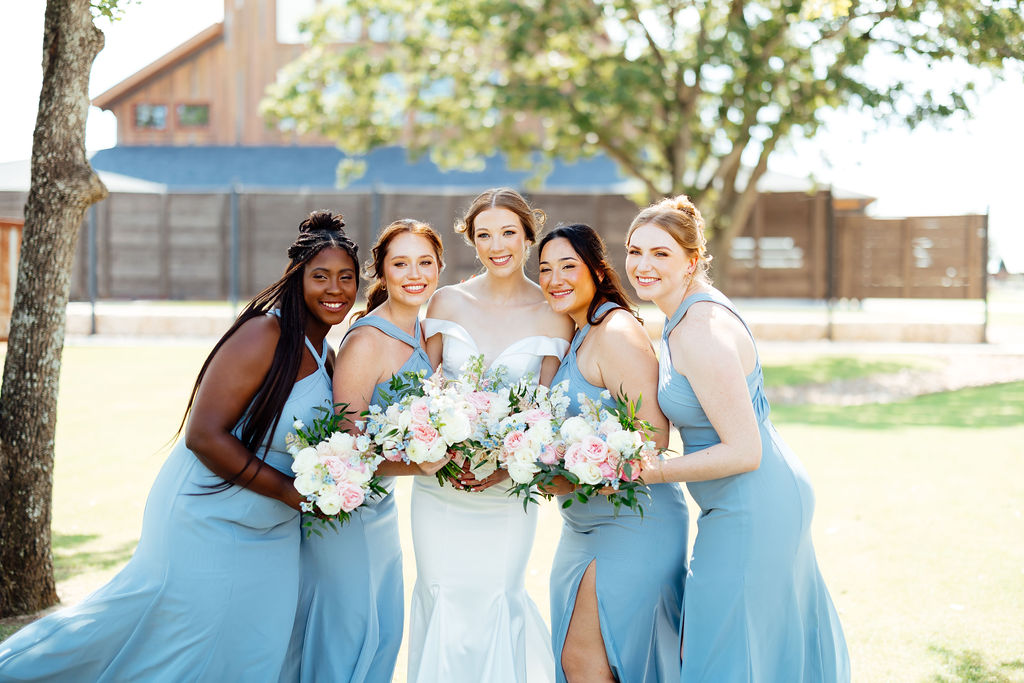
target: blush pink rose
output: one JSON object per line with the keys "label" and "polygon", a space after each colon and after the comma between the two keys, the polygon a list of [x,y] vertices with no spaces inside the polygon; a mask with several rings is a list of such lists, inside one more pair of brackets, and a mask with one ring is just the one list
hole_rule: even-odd
{"label": "blush pink rose", "polygon": [[340,481],[345,478],[348,467],[344,461],[336,457],[327,457],[323,459],[323,463],[331,476],[336,481]]}
{"label": "blush pink rose", "polygon": [[475,391],[470,393],[466,396],[466,400],[478,415],[486,412],[490,409],[491,399],[488,393],[483,391]]}
{"label": "blush pink rose", "polygon": [[598,469],[602,477],[607,480],[613,480],[617,478],[616,468],[608,461],[603,461],[597,464]]}
{"label": "blush pink rose", "polygon": [[426,401],[422,399],[419,399],[412,401],[409,407],[410,413],[414,422],[424,423],[429,421],[429,407]]}
{"label": "blush pink rose", "polygon": [[595,464],[599,464],[607,460],[609,455],[609,450],[606,443],[601,439],[595,436],[588,436],[583,438],[581,442],[579,442],[584,454],[584,458],[589,462]]}
{"label": "blush pink rose", "polygon": [[416,422],[411,425],[411,433],[414,440],[427,444],[433,444],[440,436],[437,430],[428,424]]}
{"label": "blush pink rose", "polygon": [[564,457],[565,463],[568,468],[576,467],[586,461],[586,454],[581,442],[575,442],[566,449]]}
{"label": "blush pink rose", "polygon": [[503,442],[505,449],[510,452],[514,452],[523,446],[526,441],[525,433],[519,430],[515,430],[506,435]]}
{"label": "blush pink rose", "polygon": [[622,475],[622,479],[628,481],[635,481],[640,478],[642,470],[642,461],[638,459],[629,461],[631,468],[631,472],[629,476],[626,475],[624,469]]}
{"label": "blush pink rose", "polygon": [[549,411],[539,408],[534,408],[523,413],[523,418],[527,424],[531,426],[543,420],[550,420],[552,416]]}
{"label": "blush pink rose", "polygon": [[364,491],[358,486],[347,482],[337,487],[338,492],[341,498],[341,506],[344,511],[351,512],[362,504],[365,499]]}
{"label": "blush pink rose", "polygon": [[556,465],[559,461],[560,455],[557,449],[545,444],[542,448],[539,458],[541,462],[547,465]]}

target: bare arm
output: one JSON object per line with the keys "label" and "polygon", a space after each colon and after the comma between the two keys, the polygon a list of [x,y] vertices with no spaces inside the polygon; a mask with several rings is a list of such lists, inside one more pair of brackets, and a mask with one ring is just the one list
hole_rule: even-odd
{"label": "bare arm", "polygon": [[663,481],[703,481],[721,478],[759,468],[762,448],[759,430],[747,386],[743,359],[751,355],[752,343],[742,323],[726,310],[714,304],[693,309],[669,337],[669,346],[675,366],[684,372],[721,442],[704,450],[650,464],[643,472],[647,483]]}
{"label": "bare arm", "polygon": [[606,321],[597,329],[598,335],[594,349],[603,384],[615,396],[620,390],[632,401],[640,400],[639,417],[648,422],[656,429],[651,438],[659,448],[666,448],[669,440],[669,423],[659,408],[657,399],[658,377],[658,362],[649,338],[641,324],[628,312],[619,310],[611,313]]}
{"label": "bare arm", "polygon": [[[339,350],[334,376],[333,388],[334,402],[349,404],[347,409],[351,414],[346,426],[352,434],[358,433],[353,423],[370,405],[376,385],[390,378],[391,373],[381,369],[382,361],[386,362],[386,357],[381,354],[379,334],[371,328],[356,329],[346,337]],[[382,476],[431,475],[447,463],[447,458],[433,463],[409,464],[384,460],[377,468],[376,474]]]}
{"label": "bare arm", "polygon": [[247,321],[231,336],[214,356],[199,387],[185,431],[185,444],[207,468],[225,480],[232,479],[257,493],[279,500],[297,510],[304,499],[294,488],[293,479],[269,466],[259,467],[252,454],[232,432],[269,370],[280,333],[277,321],[267,317]]}

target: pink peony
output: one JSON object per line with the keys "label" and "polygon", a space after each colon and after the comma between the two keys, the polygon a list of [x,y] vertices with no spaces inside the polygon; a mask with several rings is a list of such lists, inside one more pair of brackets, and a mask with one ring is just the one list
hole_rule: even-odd
{"label": "pink peony", "polygon": [[478,415],[485,413],[490,409],[491,399],[488,393],[483,391],[475,391],[470,393],[466,396],[466,400]]}
{"label": "pink peony", "polygon": [[440,436],[437,430],[429,424],[415,422],[410,425],[412,437],[415,440],[429,445],[434,443]]}
{"label": "pink peony", "polygon": [[344,479],[349,468],[348,463],[337,457],[327,457],[323,459],[323,463],[333,479],[336,481],[340,481]]}

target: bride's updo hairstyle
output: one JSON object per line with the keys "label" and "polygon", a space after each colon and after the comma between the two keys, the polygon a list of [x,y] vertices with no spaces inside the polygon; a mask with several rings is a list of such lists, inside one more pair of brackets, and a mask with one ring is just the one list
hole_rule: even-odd
{"label": "bride's updo hairstyle", "polygon": [[477,216],[488,209],[501,208],[506,209],[517,215],[523,228],[527,242],[536,243],[536,235],[542,229],[546,219],[546,215],[542,210],[531,208],[528,202],[514,189],[503,187],[486,190],[475,198],[461,219],[457,220],[454,227],[455,231],[463,236],[470,245],[474,245],[475,230],[474,223]]}
{"label": "bride's updo hairstyle", "polygon": [[707,284],[711,283],[708,273],[709,265],[713,257],[707,251],[704,218],[687,195],[679,195],[673,198],[665,198],[643,210],[635,217],[630,226],[626,238],[627,247],[632,234],[638,227],[650,223],[668,232],[673,238],[686,252],[688,256],[697,255],[697,261],[694,277]]}
{"label": "bride's updo hairstyle", "polygon": [[366,264],[366,277],[372,280],[368,285],[365,295],[367,300],[366,308],[353,316],[353,320],[359,319],[383,304],[388,298],[387,286],[384,279],[385,262],[390,244],[399,235],[409,233],[423,237],[431,244],[438,263],[439,272],[444,268],[443,254],[444,251],[440,236],[429,224],[410,218],[404,218],[395,221],[381,231],[371,251],[372,257]]}
{"label": "bride's updo hairstyle", "polygon": [[[345,234],[342,214],[318,209],[300,223],[298,235],[287,251],[289,262],[282,277],[259,293],[247,304],[227,332],[222,336],[204,362],[192,390],[178,433],[182,433],[192,408],[200,385],[213,358],[230,337],[245,323],[254,318],[264,317],[276,308],[280,334],[269,369],[242,418],[239,439],[250,453],[250,460],[237,474],[220,485],[211,487],[215,491],[237,484],[245,487],[262,465],[267,452],[256,453],[277,427],[285,403],[293,388],[305,349],[306,326],[310,314],[305,302],[303,281],[306,265],[324,249],[337,248],[348,254],[356,267],[358,279],[358,246]],[[254,462],[256,467],[251,476],[242,477]]]}

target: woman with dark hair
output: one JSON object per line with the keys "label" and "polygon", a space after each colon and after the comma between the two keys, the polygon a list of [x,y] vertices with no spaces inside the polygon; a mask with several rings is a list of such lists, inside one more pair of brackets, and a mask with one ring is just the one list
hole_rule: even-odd
{"label": "woman with dark hair", "polygon": [[759,358],[751,333],[731,302],[711,284],[706,274],[709,261],[702,215],[684,194],[655,204],[637,214],[627,233],[626,273],[641,299],[654,302],[668,318],[662,333],[658,405],[679,431],[685,446],[684,454],[646,464],[642,475],[646,482],[684,482],[701,510],[683,606],[682,681],[781,681],[826,683],[850,681],[849,661],[842,628],[817,564],[811,537],[814,496],[805,468],[772,426]]}
{"label": "woman with dark hair", "polygon": [[[390,494],[359,508],[339,531],[304,537],[301,546],[301,575],[299,607],[282,681],[337,681],[372,683],[391,680],[402,638],[404,615],[404,597],[402,559],[396,505],[392,494],[395,475],[432,475],[447,462],[448,458],[433,463],[409,464],[383,461],[377,470]],[[435,291],[443,261],[443,248],[439,236],[428,224],[403,218],[387,226],[377,238],[368,267],[367,309],[356,315],[339,349],[333,393],[335,402],[346,404],[351,416],[347,426],[355,433],[354,420],[371,405],[387,406],[382,394],[394,375],[409,372],[431,373],[432,368],[424,348],[418,312]]]}
{"label": "woman with dark hair", "polygon": [[344,233],[341,216],[318,210],[301,223],[298,237],[288,250],[290,262],[283,277],[254,297],[208,356],[195,383],[179,432],[184,432],[159,473],[148,498],[139,545],[131,561],[113,580],[77,605],[55,613],[23,629],[0,646],[0,680],[69,681],[277,681],[286,652],[298,593],[301,495],[294,489],[285,439],[297,418],[309,422],[320,407],[330,408],[333,354],[324,339],[332,326],[343,321],[353,305],[358,290],[357,247]]}
{"label": "woman with dark hair", "polygon": [[[624,510],[616,511],[604,496],[560,508],[564,523],[550,578],[552,640],[557,681],[659,683],[677,676],[680,629],[680,608],[686,571],[688,512],[681,488],[675,484],[650,485],[650,498],[640,496],[644,516]],[[588,225],[578,224],[556,227],[540,241],[539,283],[552,310],[571,317],[578,328],[552,384],[568,381],[569,415],[580,414],[580,394],[613,409],[615,401],[605,396],[621,393],[640,404],[637,414],[657,429],[652,438],[658,447],[668,446],[667,421],[656,405],[658,363],[650,340],[607,257],[603,239]],[[575,486],[563,478],[554,490],[562,504],[570,500]]]}
{"label": "woman with dark hair", "polygon": [[[506,470],[469,469],[467,464],[458,482],[443,487],[424,477],[414,481],[411,502],[412,534],[418,571],[410,610],[409,683],[543,682],[551,680],[553,668],[547,627],[525,588],[525,571],[537,525],[536,510],[524,515],[521,503],[507,495]],[[510,382],[528,376],[547,385],[568,345],[570,320],[549,310],[537,285],[526,277],[523,267],[544,213],[533,209],[515,190],[501,188],[478,195],[456,228],[473,245],[485,272],[467,281],[439,289],[430,301],[424,326],[432,366],[440,364],[445,375],[453,377],[471,356],[481,354],[488,369],[503,366]]]}

